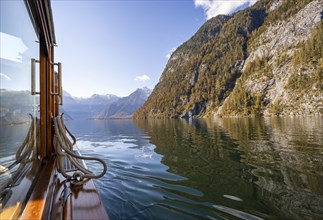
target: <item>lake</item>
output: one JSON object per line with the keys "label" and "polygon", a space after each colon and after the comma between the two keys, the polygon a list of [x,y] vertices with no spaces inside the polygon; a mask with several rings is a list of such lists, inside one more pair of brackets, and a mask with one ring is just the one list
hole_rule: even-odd
{"label": "lake", "polygon": [[[323,117],[308,117],[306,118],[248,118],[205,120],[119,120],[95,121],[91,120],[75,121],[67,121],[66,124],[78,140],[77,144],[83,154],[102,158],[108,163],[108,171],[105,176],[95,182],[105,206],[111,219],[267,219],[323,219]],[[99,171],[99,164],[87,163],[90,169]]]}

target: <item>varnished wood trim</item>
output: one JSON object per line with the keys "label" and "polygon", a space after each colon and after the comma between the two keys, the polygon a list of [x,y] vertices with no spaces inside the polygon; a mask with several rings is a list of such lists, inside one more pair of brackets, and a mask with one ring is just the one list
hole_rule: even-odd
{"label": "varnished wood trim", "polygon": [[26,200],[30,194],[34,184],[39,174],[40,166],[40,161],[35,161],[32,163],[32,167],[22,179],[20,183],[11,187],[10,190],[12,190],[12,194],[9,200],[8,200],[0,213],[0,219],[17,219],[20,214],[22,210],[25,206],[27,201]]}
{"label": "varnished wood trim", "polygon": [[53,20],[52,13],[50,5],[50,0],[25,0],[26,6],[28,10],[33,24],[39,39],[39,40],[43,40],[47,46],[48,47],[57,43],[55,37]]}
{"label": "varnished wood trim", "polygon": [[48,124],[47,113],[47,83],[46,83],[48,79],[47,74],[47,59],[45,47],[44,43],[41,40],[40,45],[40,133],[41,143],[40,156],[44,159],[47,155],[47,139],[48,141],[47,134],[47,128]]}
{"label": "varnished wood trim", "polygon": [[[109,219],[108,215],[92,180],[89,180],[84,184],[80,186],[73,186],[60,174],[56,175],[54,160],[48,160],[41,171],[41,172],[25,208],[21,214],[20,219],[31,219],[35,220],[44,219],[85,219],[102,220]],[[67,198],[66,202],[63,206],[60,198],[65,187],[70,187],[71,194]]]}
{"label": "varnished wood trim", "polygon": [[21,220],[27,219],[31,219],[35,220],[42,219],[48,219],[50,214],[52,199],[53,195],[52,195],[55,184],[55,170],[53,165],[55,161],[51,160],[46,162],[46,164],[42,170],[32,193],[24,210],[20,218]]}
{"label": "varnished wood trim", "polygon": [[65,213],[67,214],[67,219],[109,219],[95,186],[92,180],[90,180],[80,187],[76,187],[72,188],[72,194],[69,199],[70,200],[66,205],[66,210],[70,211]]}
{"label": "varnished wood trim", "polygon": [[[52,212],[51,219],[75,219],[79,220],[83,219],[102,220],[108,220],[109,217],[105,209],[100,197],[92,180],[88,180],[87,182],[80,186],[71,186],[69,182],[65,183],[65,178],[59,174],[58,177],[57,182],[53,200]],[[62,192],[66,187],[70,188],[71,195],[68,196],[66,201],[62,206],[62,200],[59,199]]]}
{"label": "varnished wood trim", "polygon": [[[52,135],[53,137],[52,126],[53,126],[52,123],[51,119],[52,117],[52,108],[50,90],[52,82],[51,79],[52,71],[52,67],[50,63],[52,62],[52,59],[50,55],[47,60],[47,79],[46,83],[47,87],[47,91],[46,95],[47,101],[47,116],[46,114],[47,120],[47,153],[49,156],[52,155],[53,149],[52,142],[53,140]],[[51,54],[52,47],[49,47],[49,54]]]}
{"label": "varnished wood trim", "polygon": [[37,35],[40,43],[40,109],[41,149],[40,156],[43,158],[51,156],[53,152],[52,141],[53,131],[51,119],[51,116],[56,114],[54,108],[53,100],[50,94],[50,89],[51,77],[53,74],[53,70],[51,62],[54,62],[54,58],[53,47],[56,43],[53,20],[50,4],[50,0],[25,0],[25,4]]}

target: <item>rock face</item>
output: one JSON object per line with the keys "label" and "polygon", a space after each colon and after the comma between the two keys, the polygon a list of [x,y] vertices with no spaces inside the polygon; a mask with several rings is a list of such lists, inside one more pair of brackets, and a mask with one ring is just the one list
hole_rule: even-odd
{"label": "rock face", "polygon": [[[252,39],[249,43],[249,54],[242,71],[243,77],[237,81],[244,89],[249,97],[257,97],[247,101],[255,102],[259,96],[259,107],[254,103],[249,103],[247,111],[254,113],[257,111],[266,115],[278,114],[280,115],[315,114],[319,114],[323,107],[322,84],[320,80],[322,76],[322,40],[318,39],[322,37],[322,20],[323,2],[317,0],[307,4],[293,15],[287,19],[279,19],[272,23],[268,24],[266,22],[264,31]],[[242,113],[227,104],[233,101],[231,96],[224,103],[224,108],[219,109],[216,115],[225,115],[227,111],[237,114]],[[315,55],[301,50],[315,50],[316,47],[319,53]],[[251,66],[257,65],[260,62],[259,68],[252,70]],[[236,95],[236,93],[232,93],[230,96]],[[240,85],[236,87],[240,89]]]}
{"label": "rock face", "polygon": [[237,115],[251,115],[322,114],[323,108],[322,78],[323,66],[323,60],[322,56],[323,46],[322,34],[323,30],[323,2],[319,0],[299,0],[295,1],[279,0],[260,0],[253,6],[230,16],[218,16],[207,21],[193,37],[178,48],[172,55],[168,62],[159,82],[145,104],[133,115],[138,118],[155,117],[205,117]]}
{"label": "rock face", "polygon": [[321,20],[322,15],[321,13],[323,9],[322,2],[318,0],[311,2],[293,16],[286,20],[282,19],[268,26],[265,31],[258,36],[256,40],[254,40],[250,46],[251,51],[249,56],[245,62],[252,62],[257,57],[261,58],[265,56],[269,56],[271,57],[279,55],[281,53],[294,47],[299,43],[304,42],[310,35],[313,29]]}

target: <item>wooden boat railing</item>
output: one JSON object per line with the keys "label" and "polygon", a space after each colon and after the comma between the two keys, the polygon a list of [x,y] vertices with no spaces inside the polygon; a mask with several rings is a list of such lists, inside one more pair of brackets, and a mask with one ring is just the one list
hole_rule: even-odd
{"label": "wooden boat railing", "polygon": [[[57,140],[54,145],[57,150],[61,150],[61,152],[56,152],[56,155],[47,161],[39,177],[34,190],[20,218],[23,219],[109,219],[109,218],[91,177],[99,178],[103,176],[107,169],[105,162],[103,160],[103,171],[98,175],[96,175],[87,168],[83,158],[88,159],[92,159],[98,161],[102,159],[81,156],[78,150],[72,148],[75,144],[76,140],[65,126],[61,115],[55,118],[56,121],[55,126],[61,125],[59,130],[64,134],[59,134],[55,133],[55,135],[59,135],[61,140],[64,140],[68,143],[62,149],[57,146],[64,143]],[[71,141],[66,135],[68,132],[73,141]],[[70,159],[76,155],[79,158]],[[82,166],[82,171],[78,168]]]}

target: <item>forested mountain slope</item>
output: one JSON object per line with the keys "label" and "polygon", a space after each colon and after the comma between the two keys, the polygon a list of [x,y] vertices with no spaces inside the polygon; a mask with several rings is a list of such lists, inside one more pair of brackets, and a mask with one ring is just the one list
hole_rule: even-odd
{"label": "forested mountain slope", "polygon": [[322,100],[323,44],[322,40],[323,26],[322,22],[323,10],[323,2],[319,0],[297,0],[293,1],[283,0],[260,0],[253,6],[230,16],[221,15],[208,20],[193,37],[179,47],[171,56],[160,78],[159,82],[146,102],[133,116],[137,118],[190,117],[207,117],[233,115],[248,115],[305,114],[319,114],[323,107]]}

